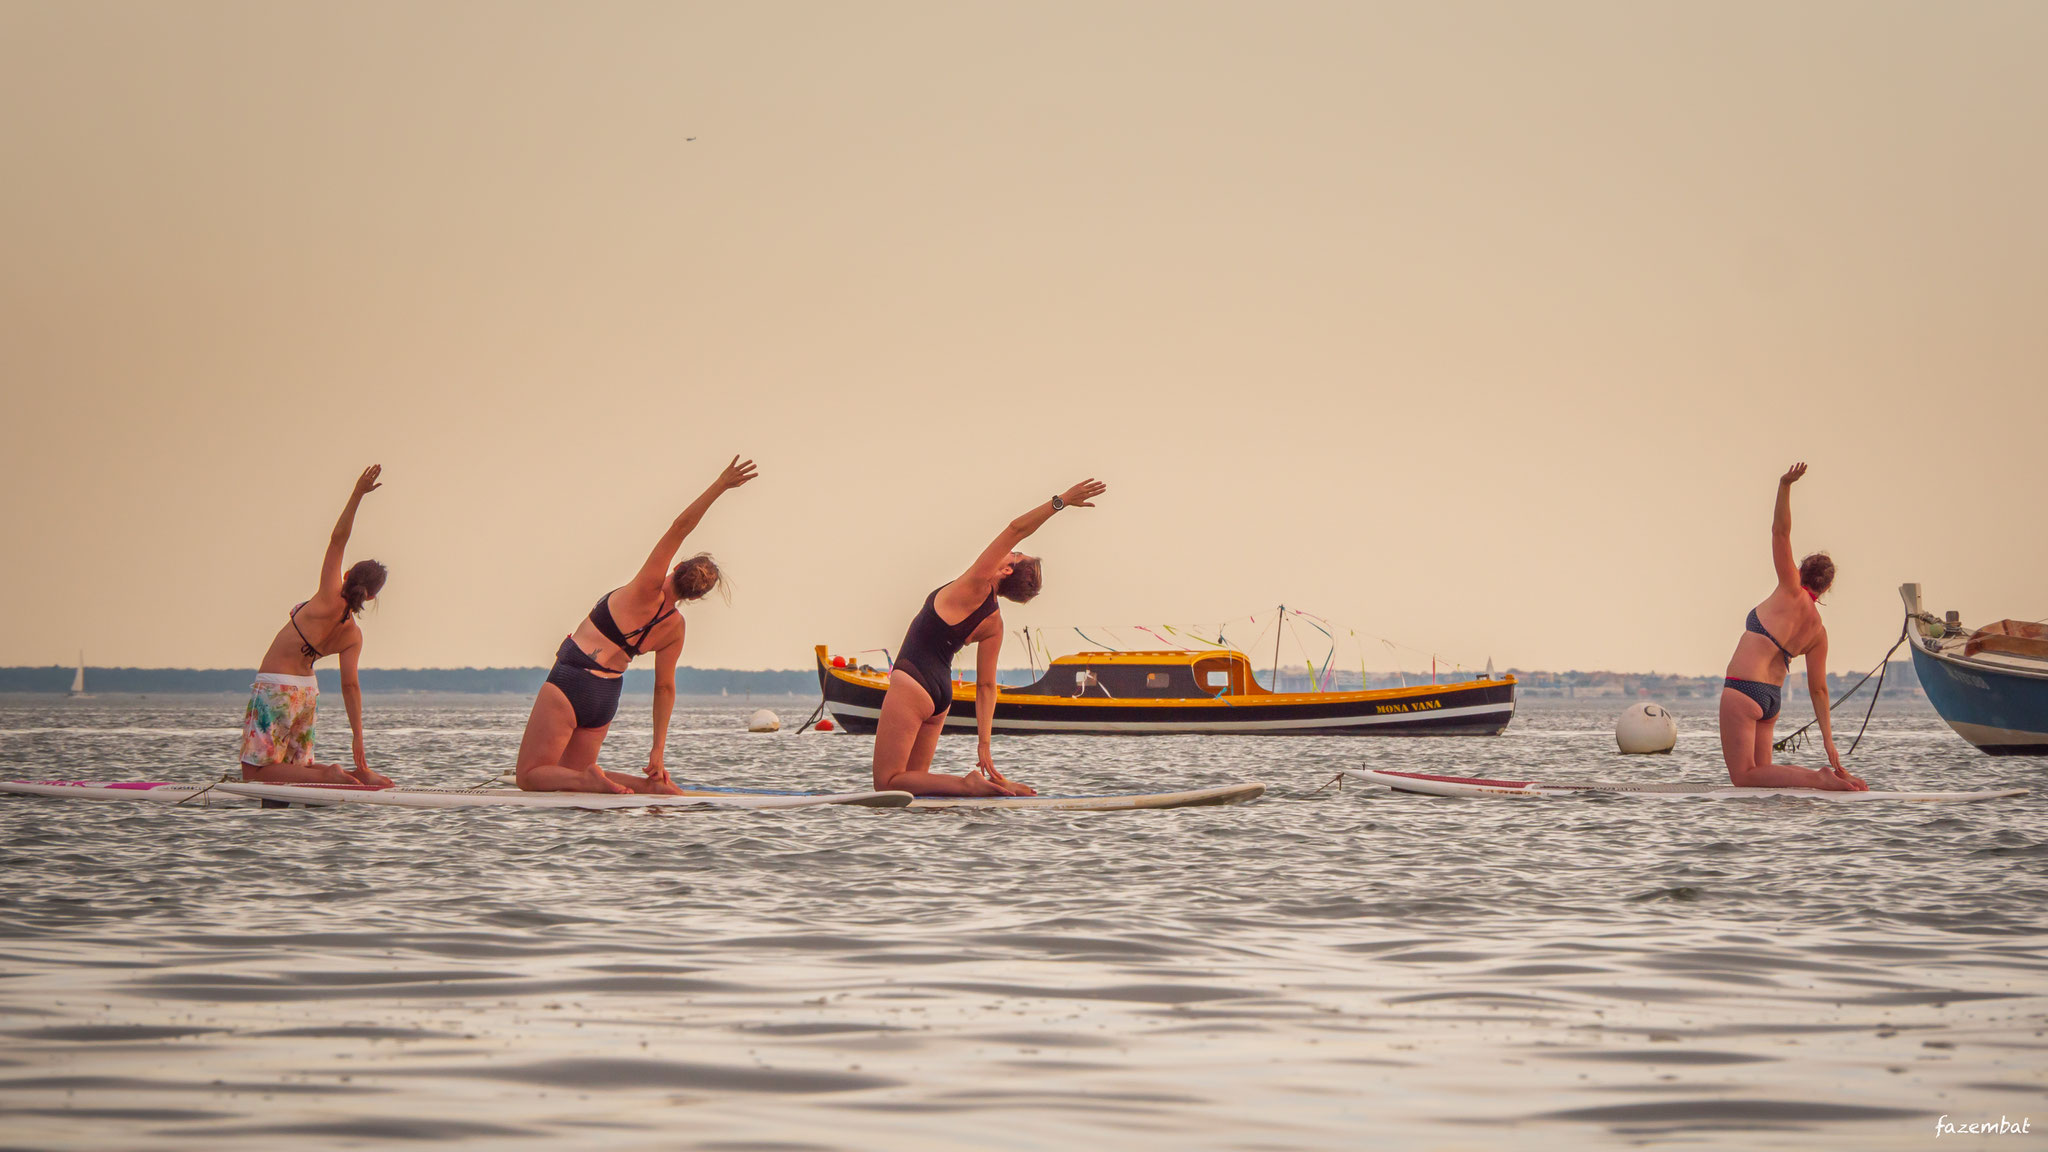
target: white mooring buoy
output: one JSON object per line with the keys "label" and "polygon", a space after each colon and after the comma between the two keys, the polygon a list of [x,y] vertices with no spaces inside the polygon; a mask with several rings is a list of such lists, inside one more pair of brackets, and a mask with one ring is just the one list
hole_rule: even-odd
{"label": "white mooring buoy", "polygon": [[779,718],[773,711],[766,709],[755,710],[748,721],[747,727],[749,732],[771,732],[778,731],[781,726]]}
{"label": "white mooring buoy", "polygon": [[1624,754],[1645,754],[1668,753],[1676,746],[1677,726],[1674,718],[1667,710],[1654,703],[1639,703],[1629,708],[1617,722],[1615,735],[1620,752]]}

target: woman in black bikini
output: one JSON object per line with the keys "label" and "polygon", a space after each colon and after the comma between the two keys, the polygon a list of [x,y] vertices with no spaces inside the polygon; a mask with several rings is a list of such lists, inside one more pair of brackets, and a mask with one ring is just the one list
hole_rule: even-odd
{"label": "woman in black bikini", "polygon": [[[714,483],[674,521],[631,582],[603,596],[558,650],[556,661],[533,706],[518,755],[516,775],[519,788],[535,791],[677,793],[664,767],[665,741],[675,695],[674,672],[686,630],[676,604],[701,598],[722,582],[713,558],[703,552],[668,569],[682,543],[720,495],[755,478],[755,464],[735,457]],[[601,770],[596,759],[619,703],[624,672],[633,658],[651,649],[657,656],[653,709],[653,742],[644,776]],[[629,632],[619,621],[641,621]]]}
{"label": "woman in black bikini", "polygon": [[[910,626],[894,664],[878,722],[872,771],[875,790],[906,790],[918,795],[1034,795],[1033,789],[1004,777],[992,764],[990,736],[997,691],[995,670],[1004,631],[996,596],[1022,603],[1037,595],[1043,582],[1040,560],[1013,550],[1064,507],[1089,507],[1107,488],[1090,478],[1014,520],[963,575],[931,592]],[[930,771],[939,735],[953,699],[951,665],[955,657],[969,641],[977,644],[976,710],[979,767],[960,776]]]}
{"label": "woman in black bikini", "polygon": [[[1808,466],[1798,462],[1779,481],[1772,527],[1772,555],[1778,578],[1778,588],[1748,615],[1745,631],[1728,666],[1719,712],[1723,754],[1733,785],[1755,787],[1792,787],[1856,791],[1867,790],[1867,784],[1845,770],[1832,738],[1826,671],[1827,634],[1816,605],[1819,597],[1828,590],[1834,577],[1834,562],[1824,553],[1811,554],[1795,566],[1790,536],[1790,486],[1804,475]],[[1809,689],[1831,768],[1811,769],[1772,763],[1775,722],[1780,708],[1783,683],[1794,657],[1805,654]]]}

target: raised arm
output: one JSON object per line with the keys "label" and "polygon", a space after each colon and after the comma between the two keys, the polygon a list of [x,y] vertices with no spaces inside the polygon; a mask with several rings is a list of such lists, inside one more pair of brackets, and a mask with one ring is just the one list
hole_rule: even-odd
{"label": "raised arm", "polygon": [[353,523],[359,505],[364,495],[382,486],[378,481],[382,465],[372,465],[361,473],[331,534],[329,545],[323,558],[319,586],[320,594],[339,595],[343,584],[343,562],[346,546],[352,533]]}
{"label": "raised arm", "polygon": [[1106,491],[1106,486],[1091,478],[1072,486],[1057,498],[1041,504],[1013,520],[984,551],[961,578],[971,586],[996,581],[1001,569],[1017,546],[1041,527],[1062,507],[1093,507],[1092,500]]}
{"label": "raised arm", "polygon": [[1792,549],[1790,500],[1791,488],[1807,471],[1807,465],[1802,462],[1793,465],[1780,479],[1773,513],[1771,546],[1774,566],[1781,588],[1790,590],[1799,587],[1799,573]]}
{"label": "raised arm", "polygon": [[714,502],[725,492],[743,485],[756,477],[756,468],[751,460],[743,461],[736,455],[712,484],[678,516],[654,548],[632,582],[633,587],[643,594],[658,594],[662,582],[683,542],[696,527]]}

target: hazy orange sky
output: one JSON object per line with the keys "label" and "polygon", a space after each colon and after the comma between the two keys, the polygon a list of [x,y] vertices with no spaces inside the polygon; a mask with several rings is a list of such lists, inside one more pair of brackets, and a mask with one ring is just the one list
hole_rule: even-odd
{"label": "hazy orange sky", "polygon": [[253,666],[289,605],[311,593],[327,531],[358,469],[385,465],[349,551],[392,566],[364,651],[368,666],[537,665],[734,452],[757,459],[762,479],[717,506],[696,537],[734,576],[735,600],[692,610],[687,665],[802,668],[813,643],[892,648],[927,590],[956,574],[1009,518],[1084,475],[1111,484],[1099,509],[1062,514],[1027,547],[1046,556],[1047,591],[1010,625],[1210,623],[1286,601],[1367,632],[1472,664],[1717,673],[1772,578],[1766,538],[1774,479],[1795,458],[1814,466],[1796,493],[1795,546],[1833,550],[1842,576],[1826,607],[1838,671],[1871,664],[1896,638],[1902,580],[1971,620],[2048,615],[2038,444],[2048,411],[2048,4],[538,4],[0,3],[0,368],[10,490],[0,501],[0,664]]}

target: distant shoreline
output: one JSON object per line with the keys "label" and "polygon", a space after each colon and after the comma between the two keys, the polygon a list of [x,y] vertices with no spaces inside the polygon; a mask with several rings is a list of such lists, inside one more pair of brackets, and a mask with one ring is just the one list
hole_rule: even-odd
{"label": "distant shoreline", "polygon": [[[0,691],[0,707],[59,707],[75,704],[82,708],[141,705],[217,705],[233,712],[237,723],[250,692],[246,686],[238,690],[135,692],[118,691],[92,692],[76,699],[62,693]],[[364,695],[380,709],[399,706],[515,705],[522,710],[532,701],[532,694],[408,690]],[[714,708],[726,706],[741,710],[762,707],[806,713],[820,701],[815,690],[807,695],[764,693],[719,695],[678,694],[676,701],[680,708]],[[642,711],[651,693],[626,693]],[[330,701],[336,709],[341,705],[337,696]]]}
{"label": "distant shoreline", "polygon": [[[1525,702],[1551,699],[1580,703],[1600,701],[1718,699],[1722,678],[1601,671],[1507,670],[1519,679],[1518,699]],[[510,668],[361,669],[360,678],[365,694],[516,695],[531,698],[548,676],[546,667]],[[86,692],[97,696],[245,694],[255,673],[249,669],[85,668]],[[733,669],[679,667],[676,672],[678,696],[722,698],[745,697],[817,697],[818,685],[815,669]],[[0,667],[0,695],[66,695],[77,669],[64,666]],[[1335,692],[1427,685],[1432,679],[1423,674],[1339,672],[1332,677]],[[1894,660],[1886,670],[1884,692],[1887,697],[1922,697],[1911,662]],[[654,671],[644,668],[627,671],[623,691],[638,696],[653,692]],[[1310,677],[1283,669],[1278,684],[1279,691],[1310,691]],[[1831,695],[1838,697],[1861,678],[1862,672],[1829,674]],[[998,676],[1004,685],[1024,685],[1038,678],[1030,669],[1003,669]],[[316,672],[323,693],[340,689],[339,671],[325,667]],[[1804,675],[1794,673],[1785,683],[1787,696],[1806,694]],[[1435,679],[1445,683],[1472,678],[1475,672],[1445,670]]]}
{"label": "distant shoreline", "polygon": [[[365,695],[432,693],[475,695],[519,694],[530,698],[547,679],[547,667],[520,668],[360,669],[360,679]],[[87,694],[130,695],[246,693],[256,673],[251,669],[85,668]],[[675,671],[679,696],[816,695],[817,677],[812,670],[753,670],[680,668]],[[76,668],[52,667],[0,667],[0,694],[68,694]],[[623,688],[628,693],[651,694],[655,677],[652,669],[629,669]],[[337,669],[321,668],[315,671],[322,692],[339,692],[340,680]]]}

